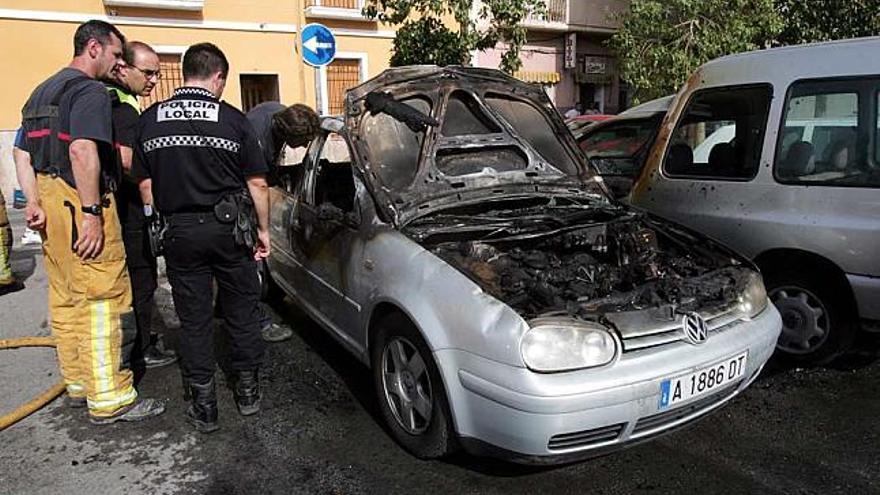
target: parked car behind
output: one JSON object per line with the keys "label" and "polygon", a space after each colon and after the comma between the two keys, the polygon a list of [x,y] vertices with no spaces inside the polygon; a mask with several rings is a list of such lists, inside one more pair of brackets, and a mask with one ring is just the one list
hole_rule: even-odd
{"label": "parked car behind", "polygon": [[532,463],[563,462],[616,449],[660,435],[717,409],[749,386],[771,354],[782,324],[752,263],[702,235],[611,201],[543,91],[493,69],[419,67],[391,69],[346,93],[344,121],[327,117],[301,165],[283,169],[281,184],[272,189],[270,278],[371,369],[378,405],[392,435],[405,449],[422,458],[440,457],[460,446],[468,451]]}
{"label": "parked car behind", "polygon": [[669,96],[647,102],[625,111],[609,119],[605,119],[588,126],[575,126],[568,124],[578,144],[616,198],[621,198],[629,194],[634,180],[639,174],[673,96]]}
{"label": "parked car behind", "polygon": [[850,347],[859,326],[877,329],[880,318],[880,139],[880,61],[874,55],[880,47],[880,37],[774,49],[728,56],[705,64],[690,79],[674,100],[632,195],[633,204],[717,238],[755,261],[762,271],[772,299],[780,311],[785,325],[777,347],[784,357],[799,362],[828,362]]}

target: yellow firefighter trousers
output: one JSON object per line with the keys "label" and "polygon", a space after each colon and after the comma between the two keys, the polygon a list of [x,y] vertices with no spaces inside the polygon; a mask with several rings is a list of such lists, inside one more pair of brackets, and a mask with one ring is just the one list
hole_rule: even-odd
{"label": "yellow firefighter trousers", "polygon": [[47,219],[43,240],[45,267],[49,284],[49,310],[61,373],[71,397],[86,397],[90,415],[97,417],[112,416],[138,398],[132,382],[132,371],[123,368],[122,342],[133,342],[135,331],[130,281],[125,262],[125,255],[118,214],[111,194],[109,207],[104,207],[104,249],[97,258],[82,261],[72,249],[75,227],[81,225],[81,204],[76,191],[60,178],[39,173],[37,180],[38,190]]}
{"label": "yellow firefighter trousers", "polygon": [[0,285],[6,285],[11,284],[15,281],[12,272],[10,262],[10,253],[13,241],[11,228],[8,220],[5,201],[1,191],[0,194]]}

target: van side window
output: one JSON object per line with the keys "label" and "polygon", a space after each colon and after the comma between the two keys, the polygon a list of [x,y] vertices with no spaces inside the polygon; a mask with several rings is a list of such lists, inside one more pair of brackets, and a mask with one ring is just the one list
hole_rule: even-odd
{"label": "van side window", "polygon": [[869,103],[876,106],[877,94],[877,81],[860,80],[838,81],[829,80],[793,83],[788,93],[782,129],[776,148],[774,175],[779,182],[816,185],[837,186],[880,187],[880,170],[877,163],[877,149],[869,153],[870,134],[879,132],[872,123],[865,122],[864,117],[870,113]]}
{"label": "van side window", "polygon": [[701,177],[725,180],[747,180],[753,178],[758,170],[772,89],[769,85],[707,89],[695,93],[678,122],[663,164],[664,172],[671,177]]}

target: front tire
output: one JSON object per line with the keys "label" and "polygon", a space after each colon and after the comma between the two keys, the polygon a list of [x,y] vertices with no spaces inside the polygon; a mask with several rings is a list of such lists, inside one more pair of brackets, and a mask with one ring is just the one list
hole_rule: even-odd
{"label": "front tire", "polygon": [[770,270],[766,275],[768,295],[781,314],[783,322],[783,330],[777,342],[777,353],[782,360],[794,364],[827,364],[845,352],[852,346],[857,328],[856,309],[847,296],[848,290],[839,283],[831,283],[822,272],[801,268],[786,267],[779,270]]}
{"label": "front tire", "polygon": [[377,333],[371,351],[371,358],[374,387],[382,416],[396,441],[414,456],[423,459],[432,459],[444,456],[455,450],[455,435],[451,424],[448,403],[440,375],[430,351],[419,333],[407,318],[399,314],[391,314],[381,319],[376,328]]}

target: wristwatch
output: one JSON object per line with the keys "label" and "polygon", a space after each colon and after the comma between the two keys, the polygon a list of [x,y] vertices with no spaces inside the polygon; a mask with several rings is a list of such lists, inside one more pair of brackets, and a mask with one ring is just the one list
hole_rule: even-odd
{"label": "wristwatch", "polygon": [[84,206],[81,207],[81,212],[97,216],[102,216],[103,207],[100,203],[96,203],[96,204]]}

